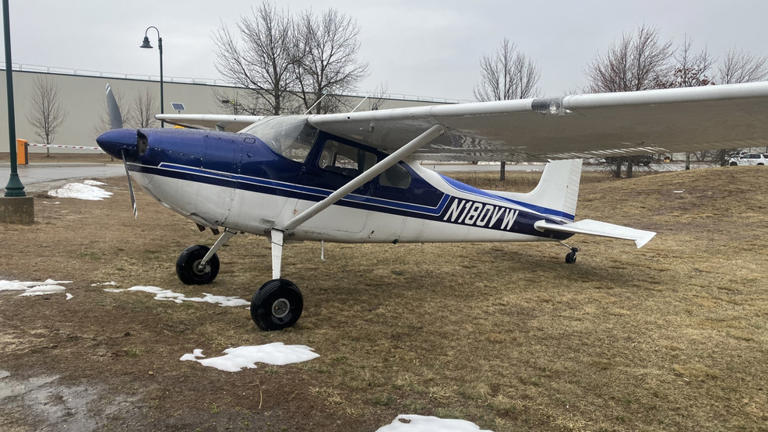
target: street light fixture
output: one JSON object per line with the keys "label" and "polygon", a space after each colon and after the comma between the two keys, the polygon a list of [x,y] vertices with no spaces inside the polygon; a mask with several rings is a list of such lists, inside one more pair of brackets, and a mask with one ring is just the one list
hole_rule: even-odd
{"label": "street light fixture", "polygon": [[[163,56],[162,39],[160,35],[159,30],[154,26],[149,26],[145,31],[145,35],[142,43],[139,48],[146,48],[151,49],[153,48],[150,42],[147,34],[150,29],[154,29],[156,31],[158,39],[158,45],[160,60],[160,102],[161,114],[164,114],[164,110],[163,73]],[[164,127],[164,122],[165,121],[161,120],[161,127]]]}

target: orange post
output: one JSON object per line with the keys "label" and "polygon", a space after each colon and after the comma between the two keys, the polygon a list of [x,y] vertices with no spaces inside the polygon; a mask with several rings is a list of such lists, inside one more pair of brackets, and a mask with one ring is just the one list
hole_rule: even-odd
{"label": "orange post", "polygon": [[16,151],[17,159],[17,165],[28,165],[29,160],[28,157],[28,141],[24,139],[17,139],[17,147]]}

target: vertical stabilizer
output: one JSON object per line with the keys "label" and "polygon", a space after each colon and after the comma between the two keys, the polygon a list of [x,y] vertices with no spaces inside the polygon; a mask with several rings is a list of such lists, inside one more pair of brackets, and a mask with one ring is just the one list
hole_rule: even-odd
{"label": "vertical stabilizer", "polygon": [[574,220],[577,205],[582,165],[581,159],[551,161],[547,164],[537,186],[530,193],[506,193],[494,192],[500,195],[534,205],[566,214],[568,219]]}

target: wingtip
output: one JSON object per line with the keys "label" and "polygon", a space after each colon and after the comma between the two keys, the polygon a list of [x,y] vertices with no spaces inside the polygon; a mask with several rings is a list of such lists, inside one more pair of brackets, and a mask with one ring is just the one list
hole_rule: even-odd
{"label": "wingtip", "polygon": [[652,232],[648,231],[645,235],[640,238],[636,238],[635,242],[638,249],[641,248],[651,240],[656,234],[656,232]]}

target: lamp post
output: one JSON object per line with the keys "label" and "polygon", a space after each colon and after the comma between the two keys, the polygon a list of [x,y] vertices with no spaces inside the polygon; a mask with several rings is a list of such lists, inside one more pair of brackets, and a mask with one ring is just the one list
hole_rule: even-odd
{"label": "lamp post", "polygon": [[18,175],[17,169],[15,119],[13,92],[11,48],[8,0],[3,0],[3,18],[5,45],[6,75],[8,114],[9,144],[10,168],[10,176],[9,181],[5,189],[5,197],[25,197],[24,187]]}
{"label": "lamp post", "polygon": [[[161,114],[164,114],[164,107],[163,76],[163,56],[162,39],[160,35],[159,30],[154,26],[149,26],[145,31],[145,35],[142,43],[139,48],[146,48],[151,49],[153,48],[151,44],[147,35],[149,30],[152,29],[156,31],[158,39],[158,45],[160,60],[160,102]],[[164,122],[165,121],[161,120],[161,127],[164,127]]]}

